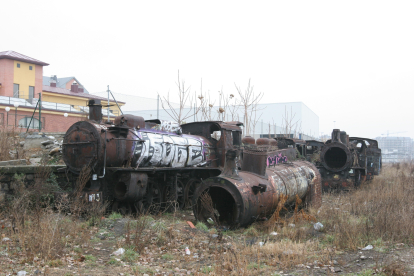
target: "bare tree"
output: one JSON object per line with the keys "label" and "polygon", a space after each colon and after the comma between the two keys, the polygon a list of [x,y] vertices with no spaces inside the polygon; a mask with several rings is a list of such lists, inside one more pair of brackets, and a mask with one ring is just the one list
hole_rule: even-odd
{"label": "bare tree", "polygon": [[240,107],[240,100],[233,94],[228,94],[223,92],[223,90],[219,90],[219,107],[218,112],[219,116],[219,120],[225,121],[235,121],[238,117],[238,111]]}
{"label": "bare tree", "polygon": [[261,92],[257,94],[254,92],[254,88],[251,84],[250,78],[248,84],[244,91],[239,87],[235,84],[236,89],[240,97],[241,108],[243,109],[243,115],[244,119],[243,122],[245,131],[244,135],[249,135],[253,128],[254,129],[257,122],[256,118],[253,119],[252,117],[253,113],[255,118],[256,117],[256,113],[258,109],[257,106],[264,94]]}
{"label": "bare tree", "polygon": [[[173,107],[172,103],[169,98],[169,92],[167,98],[163,97],[161,99],[161,103],[162,107],[173,120],[180,124],[185,120],[190,117],[199,112],[202,107],[198,107],[196,110],[192,109],[193,103],[193,99],[190,92],[190,87],[186,87],[185,81],[180,79],[180,75],[178,70],[178,79],[177,83],[178,91],[178,97],[179,105],[178,109]],[[188,110],[184,109],[188,108]]]}
{"label": "bare tree", "polygon": [[292,134],[294,138],[297,138],[301,128],[301,123],[300,119],[299,119],[295,121],[295,117],[296,115],[293,111],[291,106],[291,108],[290,114],[287,110],[285,105],[285,114],[282,119],[282,133],[285,137],[289,137]]}
{"label": "bare tree", "polygon": [[214,105],[215,102],[212,101],[209,93],[205,93],[207,94],[202,95],[204,94],[199,95],[198,98],[200,100],[200,104],[199,108],[200,108],[199,112],[201,119],[201,121],[209,121],[213,120],[213,116],[214,114],[212,113]]}

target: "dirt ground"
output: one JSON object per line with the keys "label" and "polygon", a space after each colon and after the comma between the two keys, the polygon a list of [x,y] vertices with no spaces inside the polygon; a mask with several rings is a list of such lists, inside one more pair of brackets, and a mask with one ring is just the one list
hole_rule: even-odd
{"label": "dirt ground", "polygon": [[[28,275],[200,275],[370,275],[414,275],[414,246],[410,244],[386,244],[374,245],[372,250],[340,251],[323,243],[326,233],[315,231],[311,223],[301,224],[310,241],[318,242],[318,246],[305,254],[305,258],[299,258],[294,251],[298,245],[294,243],[289,244],[276,255],[266,254],[271,247],[286,242],[286,238],[280,233],[271,235],[260,232],[251,234],[253,228],[230,231],[218,231],[212,228],[208,229],[202,225],[192,229],[187,221],[196,223],[191,211],[180,211],[149,218],[146,228],[139,228],[145,233],[141,237],[145,244],[133,244],[132,240],[134,230],[139,219],[122,217],[114,215],[104,218],[99,226],[90,228],[90,242],[67,250],[63,256],[53,256],[46,262],[35,259],[31,262],[27,263],[17,249],[12,247],[14,243],[2,234],[0,257],[0,275],[16,275],[20,271],[26,271]],[[3,234],[11,225],[7,219],[1,217],[0,222]],[[124,254],[117,256],[113,253],[120,248],[128,249]],[[300,226],[286,225],[285,227],[292,228]],[[186,254],[186,246],[191,253]],[[259,223],[255,228],[260,228]]]}

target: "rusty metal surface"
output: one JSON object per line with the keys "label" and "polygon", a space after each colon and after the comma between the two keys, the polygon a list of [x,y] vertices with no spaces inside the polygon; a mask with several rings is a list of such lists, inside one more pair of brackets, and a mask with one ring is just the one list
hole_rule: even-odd
{"label": "rusty metal surface", "polygon": [[102,119],[102,109],[101,100],[94,99],[88,101],[89,113],[89,119],[94,121],[98,123],[101,123]]}
{"label": "rusty metal surface", "polygon": [[124,114],[126,115],[117,116],[114,121],[114,124],[118,126],[126,126],[130,128],[136,128],[138,129],[145,128],[145,121],[143,117],[128,114]]}
{"label": "rusty metal surface", "polygon": [[260,146],[261,145],[270,145],[270,139],[268,138],[259,138],[256,140],[256,144]]}
{"label": "rusty metal surface", "polygon": [[208,121],[203,122],[195,122],[181,125],[183,133],[191,135],[196,135],[204,137],[210,141],[212,146],[215,150],[214,154],[217,161],[216,165],[220,167],[224,166],[225,161],[225,157],[227,150],[231,150],[236,148],[241,145],[241,129],[240,127],[241,123],[237,122],[228,122]]}
{"label": "rusty metal surface", "polygon": [[349,148],[344,144],[340,142],[331,142],[323,147],[321,151],[321,164],[328,170],[334,172],[339,172],[350,168],[354,161],[354,157]]}
{"label": "rusty metal surface", "polygon": [[[235,227],[247,225],[259,219],[271,216],[276,209],[282,195],[287,197],[286,204],[293,203],[296,199],[296,195],[303,199],[309,203],[319,207],[321,203],[321,188],[320,175],[315,166],[306,161],[296,161],[288,164],[283,164],[266,169],[264,175],[261,175],[247,171],[239,171],[236,178],[225,174],[205,180],[202,185],[197,188],[193,199],[194,213],[198,221],[204,221],[213,216],[218,223]],[[202,199],[205,191],[209,194],[216,209],[213,213],[203,205]],[[256,156],[266,160],[266,154]],[[223,171],[234,171],[234,166],[233,169]]]}
{"label": "rusty metal surface", "polygon": [[243,153],[243,161],[242,165],[241,170],[244,171],[250,172],[261,176],[265,176],[266,172],[267,165],[267,161],[268,153],[266,152],[255,151],[249,150],[244,150]]}
{"label": "rusty metal surface", "polygon": [[254,138],[250,136],[245,136],[244,138],[243,136],[241,143],[242,141],[242,144],[250,145],[254,145],[256,143]]}
{"label": "rusty metal surface", "polygon": [[360,186],[363,181],[372,179],[374,175],[380,174],[382,164],[381,159],[381,149],[378,148],[378,143],[376,140],[359,137],[351,137],[344,131],[338,129],[334,129],[331,137],[322,148],[321,153],[321,165],[319,169],[322,176],[323,190],[326,191],[338,189],[348,189]]}
{"label": "rusty metal surface", "polygon": [[62,156],[65,163],[72,172],[79,173],[83,167],[88,166],[94,167],[103,164],[103,148],[104,140],[101,136],[100,132],[101,128],[105,126],[84,121],[79,121],[71,126],[66,133],[62,146]]}

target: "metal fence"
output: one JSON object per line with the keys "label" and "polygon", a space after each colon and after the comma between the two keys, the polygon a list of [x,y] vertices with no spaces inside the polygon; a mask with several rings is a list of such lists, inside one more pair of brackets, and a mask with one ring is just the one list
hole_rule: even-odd
{"label": "metal fence", "polygon": [[[39,117],[35,115],[31,122],[31,116],[18,114],[17,115],[13,112],[11,111],[6,114],[2,113],[0,113],[0,124],[3,126],[11,127],[26,128],[30,125],[29,129],[39,129]],[[46,126],[46,122],[45,117],[41,117],[41,129],[44,129]]]}
{"label": "metal fence", "polygon": [[[90,107],[86,106],[87,101],[85,101],[85,106],[65,104],[52,102],[42,101],[41,105],[42,109],[48,109],[60,111],[69,112],[89,114],[89,108]],[[38,98],[33,98],[31,102],[23,98],[16,98],[12,97],[0,96],[0,104],[8,104],[13,106],[16,102],[18,105],[18,107],[30,107],[35,108],[38,101]],[[113,117],[114,116],[119,116],[120,112],[117,110],[109,110],[109,116]],[[103,116],[108,116],[108,111],[103,108],[102,113]]]}

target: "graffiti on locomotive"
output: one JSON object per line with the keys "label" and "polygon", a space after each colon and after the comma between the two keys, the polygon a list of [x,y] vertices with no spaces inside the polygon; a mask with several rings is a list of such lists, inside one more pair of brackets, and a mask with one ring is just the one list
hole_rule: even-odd
{"label": "graffiti on locomotive", "polygon": [[278,153],[273,156],[268,156],[267,161],[267,167],[273,166],[282,163],[286,163],[288,160],[287,156],[282,156],[282,154],[280,153]]}
{"label": "graffiti on locomotive", "polygon": [[136,167],[148,167],[152,166],[171,167],[175,167],[196,166],[201,164],[206,161],[206,152],[203,140],[197,137],[186,135],[177,135],[182,132],[178,124],[163,121],[162,123],[151,129],[142,131],[138,130],[134,130],[134,133],[138,141],[134,143],[134,157],[133,162]]}

